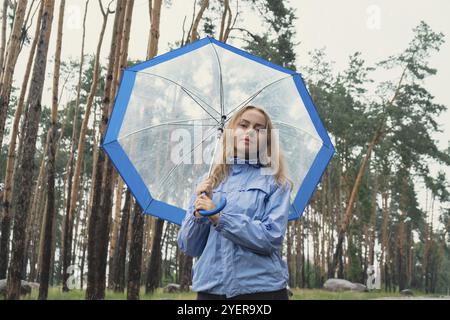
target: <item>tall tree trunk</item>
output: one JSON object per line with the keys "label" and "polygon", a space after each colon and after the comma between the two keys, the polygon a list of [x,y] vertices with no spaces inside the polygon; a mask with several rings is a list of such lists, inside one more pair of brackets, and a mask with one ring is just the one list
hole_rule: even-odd
{"label": "tall tree trunk", "polygon": [[[74,227],[73,244],[72,252],[71,255],[73,258],[73,264],[77,265],[76,260],[77,256],[76,255],[78,251],[79,247],[79,230],[81,219],[81,210],[84,209],[86,215],[89,200],[88,196],[85,195],[81,197],[83,199],[83,203],[81,207],[77,208],[76,215],[76,219]],[[85,159],[83,166],[83,176],[82,174],[80,183],[83,187],[82,189],[83,191],[90,187],[88,183],[87,187],[84,180],[83,182],[83,178],[87,172],[87,163]],[[89,179],[84,179],[87,180]]]}
{"label": "tall tree trunk", "polygon": [[378,192],[378,179],[376,175],[375,175],[374,179],[374,183],[373,187],[371,200],[372,206],[372,210],[370,222],[370,235],[369,240],[370,238],[369,249],[369,260],[368,264],[373,267],[375,263],[375,251],[376,233],[376,229],[377,207],[377,200],[376,200]]}
{"label": "tall tree trunk", "polygon": [[302,264],[301,259],[301,238],[299,233],[300,229],[300,219],[299,219],[294,222],[294,236],[295,242],[294,240],[295,246],[295,261],[296,267],[294,271],[295,273],[295,282],[294,287],[299,287],[300,285],[301,271]]}
{"label": "tall tree trunk", "polygon": [[155,218],[152,216],[148,216],[145,220],[144,231],[144,245],[143,262],[143,266],[144,266],[143,270],[146,270],[146,266],[150,265],[149,264],[149,258],[151,253],[151,249],[153,236],[153,232],[154,222]]}
{"label": "tall tree trunk", "polygon": [[[46,142],[46,146],[42,158],[38,177],[34,192],[32,205],[30,209],[30,218],[28,224],[28,228],[31,228],[35,226],[40,226],[40,238],[39,242],[40,244],[39,248],[38,263],[38,273],[40,273],[42,263],[43,252],[46,246],[44,242],[44,231],[46,225],[42,224],[43,219],[40,219],[39,215],[44,215],[45,211],[44,209],[43,213],[41,208],[43,202],[47,205],[47,199],[44,195],[46,191],[44,177],[46,174],[44,169],[46,168],[45,163],[45,154],[47,154],[48,145]],[[45,201],[39,201],[41,199],[45,199]],[[28,239],[27,237],[26,243],[28,243]]]}
{"label": "tall tree trunk", "polygon": [[381,273],[381,282],[384,283],[386,289],[386,273],[387,257],[388,235],[388,193],[385,189],[382,193],[382,204],[383,208],[382,231],[381,247],[380,266],[380,271],[383,270]]}
{"label": "tall tree trunk", "polygon": [[14,71],[20,51],[21,38],[28,0],[19,0],[16,9],[14,22],[8,47],[5,62],[5,67],[1,78],[0,107],[0,146],[2,145],[7,114],[12,86]]}
{"label": "tall tree trunk", "polygon": [[294,274],[293,270],[295,270],[294,267],[293,258],[295,258],[292,254],[292,244],[293,238],[292,233],[292,224],[289,223],[287,229],[286,244],[287,242],[287,261],[289,277],[289,286],[292,287],[295,285],[293,284],[294,278]]}
{"label": "tall tree trunk", "polygon": [[399,220],[398,243],[398,277],[399,291],[406,289],[406,268],[405,247],[406,241],[405,220],[407,216],[407,194],[406,196],[407,188],[407,179],[406,175],[407,169],[403,173],[401,190],[400,199],[400,216]]}
{"label": "tall tree trunk", "polygon": [[209,0],[203,0],[201,6],[201,7],[193,23],[192,30],[190,36],[190,41],[188,42],[193,42],[197,40],[198,40],[199,36],[198,31],[198,27],[201,20],[205,11],[209,6]]}
{"label": "tall tree trunk", "polygon": [[12,216],[11,215],[11,205],[13,185],[14,170],[16,143],[18,133],[18,129],[23,110],[24,102],[29,80],[33,60],[36,50],[40,27],[43,7],[41,2],[40,10],[36,22],[36,31],[30,48],[30,52],[26,68],[16,109],[13,123],[11,131],[11,140],[8,149],[4,187],[4,192],[2,196],[3,206],[2,205],[3,216],[1,228],[0,253],[0,279],[5,279],[9,258],[9,242]]}
{"label": "tall tree trunk", "polygon": [[22,154],[19,160],[19,164],[14,184],[22,186],[20,192],[15,192],[13,199],[13,208],[15,216],[13,235],[12,257],[8,275],[6,299],[19,299],[23,265],[23,257],[25,246],[25,228],[29,211],[29,194],[31,193],[36,142],[41,112],[41,100],[45,76],[48,48],[52,25],[54,5],[54,0],[44,0],[44,8],[38,46],[36,56],[28,99],[28,111],[24,120],[24,127],[22,149]]}
{"label": "tall tree trunk", "polygon": [[[180,259],[179,265],[180,281],[180,289],[185,292],[189,291],[189,287],[191,283],[192,273],[192,257],[185,254],[181,251],[179,251],[180,255],[179,257]],[[157,278],[158,279],[160,278],[155,276],[154,275],[153,279]]]}
{"label": "tall tree trunk", "polygon": [[[149,274],[150,270],[157,271],[154,275],[158,277],[158,281],[159,283],[159,278],[161,266],[161,243],[162,229],[164,224],[164,220],[156,219],[152,236],[152,246],[148,269],[147,268],[146,285],[146,293],[148,293],[149,283]],[[152,32],[149,40],[150,42],[148,46],[147,59],[150,59],[157,55],[159,36],[160,25],[161,5],[162,0],[155,0],[152,10],[151,21],[151,28]],[[152,292],[154,290],[149,290]]]}
{"label": "tall tree trunk", "polygon": [[42,265],[40,276],[39,299],[42,300],[46,300],[48,295],[49,276],[51,259],[52,254],[50,245],[53,239],[53,223],[56,212],[55,203],[55,184],[56,164],[55,162],[56,152],[57,124],[58,100],[61,56],[63,29],[65,4],[65,0],[61,0],[60,5],[59,12],[58,29],[54,68],[53,83],[52,109],[51,114],[51,126],[48,133],[48,138],[47,189],[47,208],[44,223],[45,226],[43,239],[45,248],[43,252]]}
{"label": "tall tree trunk", "polygon": [[162,273],[164,277],[168,277],[170,273],[169,270],[168,256],[169,250],[169,238],[171,235],[171,231],[172,227],[169,223],[165,229],[163,236],[163,243],[164,257],[162,258],[163,260],[163,271]]}
{"label": "tall tree trunk", "polygon": [[3,2],[2,17],[1,40],[0,49],[0,78],[3,73],[4,61],[5,54],[7,26],[8,12],[7,13],[9,0],[4,0]]}
{"label": "tall tree trunk", "polygon": [[161,12],[162,0],[154,0],[154,4],[153,8],[150,2],[150,15],[151,25],[148,44],[147,55],[148,59],[157,55],[158,50],[158,46],[160,34],[160,20]]}
{"label": "tall tree trunk", "polygon": [[[104,299],[104,285],[104,281],[102,267],[107,264],[101,260],[106,259],[107,251],[107,244],[109,228],[109,219],[106,219],[110,212],[104,212],[106,206],[102,206],[104,202],[102,198],[111,196],[109,191],[102,189],[103,178],[106,173],[107,160],[104,153],[99,151],[96,161],[93,165],[96,169],[92,184],[92,204],[88,229],[88,268],[86,298],[90,300],[100,299]],[[114,82],[114,71],[119,60],[116,53],[117,42],[123,28],[121,21],[124,14],[126,4],[124,0],[118,0],[116,6],[115,17],[107,72],[104,91],[102,111],[102,115],[99,132],[102,141],[104,136],[109,118],[110,110],[110,105],[112,100],[111,93]]]}
{"label": "tall tree trunk", "polygon": [[143,239],[143,233],[144,217],[140,206],[137,201],[135,203],[133,217],[131,232],[130,255],[129,268],[128,275],[127,298],[129,300],[137,300],[139,299],[141,272],[142,249]]}
{"label": "tall tree trunk", "polygon": [[125,201],[123,209],[121,218],[119,234],[113,257],[112,268],[111,275],[112,273],[112,287],[115,292],[124,292],[125,288],[125,274],[126,254],[128,234],[128,230],[132,205],[131,193],[129,189],[126,192]]}
{"label": "tall tree trunk", "polygon": [[[88,202],[85,215],[83,221],[82,242],[80,268],[80,273],[81,279],[80,283],[81,289],[84,289],[85,279],[84,273],[86,258],[86,253],[88,246],[88,231],[89,221],[91,216],[93,199],[93,193],[91,192],[89,196]],[[93,139],[94,148],[93,155],[93,163],[95,164],[97,160],[99,151],[97,144],[98,139],[96,137],[95,126],[95,122],[94,120]],[[91,177],[95,177],[96,173],[96,166],[92,166],[92,172]],[[92,183],[93,178],[90,182]]]}
{"label": "tall tree trunk", "polygon": [[84,156],[84,150],[87,128],[95,95],[96,94],[100,67],[100,54],[109,13],[109,11],[103,14],[103,22],[96,51],[93,73],[93,78],[86,105],[85,115],[84,115],[79,137],[77,155],[71,190],[69,211],[66,214],[64,226],[63,237],[63,291],[68,291],[66,284],[67,279],[69,276],[66,269],[70,266],[71,260],[72,241],[73,233],[73,218],[78,198],[80,183],[81,167]]}
{"label": "tall tree trunk", "polygon": [[[225,43],[228,39],[229,34],[231,30],[232,16],[232,14],[230,6],[230,1],[228,0],[224,0],[224,10],[222,15],[220,31],[219,36],[219,40]],[[225,24],[225,20],[226,22],[227,20],[226,25]],[[237,11],[236,14],[237,16]]]}
{"label": "tall tree trunk", "polygon": [[62,291],[69,291],[66,283],[68,276],[66,271],[69,264],[70,256],[66,250],[70,243],[69,235],[70,236],[71,222],[70,218],[72,187],[73,171],[75,151],[77,144],[77,140],[78,114],[80,106],[80,99],[82,75],[84,63],[85,34],[86,30],[86,22],[89,0],[86,0],[83,21],[82,43],[81,47],[80,62],[78,76],[77,92],[72,129],[72,136],[69,157],[66,167],[67,191],[67,196],[65,200],[65,209],[66,213],[63,224],[63,247],[60,254],[63,262],[63,275],[62,273],[63,284]]}
{"label": "tall tree trunk", "polygon": [[122,196],[124,184],[122,179],[119,175],[117,178],[118,184],[116,191],[115,200],[116,198],[115,205],[115,211],[114,218],[112,222],[113,228],[111,237],[111,241],[109,251],[109,283],[108,288],[113,289],[114,287],[113,282],[113,278],[112,276],[114,267],[113,266],[114,256],[116,251],[115,249],[117,245],[117,241],[119,232],[120,220],[120,214],[122,202]]}
{"label": "tall tree trunk", "polygon": [[[106,274],[108,247],[111,215],[113,202],[113,195],[114,177],[116,173],[112,164],[109,158],[105,159],[103,173],[101,188],[102,192],[101,197],[100,225],[105,227],[99,229],[100,240],[99,243],[99,278],[97,291],[103,294],[106,288]],[[127,64],[128,53],[132,16],[134,4],[134,0],[127,0],[121,16],[120,25],[122,30],[117,42],[121,45],[116,47],[116,59],[115,70],[113,78],[113,84],[111,88],[110,97],[111,101],[116,95],[122,70]],[[107,113],[108,121],[112,110],[111,102],[108,107]],[[102,133],[102,141],[106,131],[106,127],[102,126],[100,130]]]}
{"label": "tall tree trunk", "polygon": [[342,248],[346,233],[352,218],[353,214],[353,208],[360,185],[367,166],[369,162],[373,149],[377,143],[380,138],[383,131],[384,123],[378,129],[369,145],[365,156],[361,164],[354,184],[351,193],[347,206],[344,217],[344,219],[338,231],[338,238],[336,248],[333,257],[330,269],[328,275],[329,279],[330,278],[334,277],[335,271],[339,260],[342,256]]}
{"label": "tall tree trunk", "polygon": [[[89,241],[88,237],[89,235],[89,231],[90,221],[92,213],[94,194],[92,191],[89,195],[89,197],[84,224],[83,238],[82,249],[82,255],[80,264],[81,282],[81,287],[83,290],[85,280],[84,275],[84,271],[86,259],[86,254],[88,249]],[[93,164],[92,169],[91,180],[91,184],[94,183],[94,179],[96,176],[97,166],[95,165],[97,162],[99,153],[98,140],[96,129],[96,120],[94,117],[93,132]],[[94,115],[95,113],[95,108],[94,109]]]}
{"label": "tall tree trunk", "polygon": [[[153,293],[158,287],[160,282],[161,272],[161,239],[164,226],[164,220],[160,219],[156,219],[154,227],[152,246],[149,264],[147,271],[146,282],[146,293]],[[183,266],[189,268],[189,266],[184,263]]]}
{"label": "tall tree trunk", "polygon": [[305,279],[306,283],[306,287],[311,289],[310,273],[310,265],[311,267],[310,258],[310,241],[311,221],[310,211],[310,207],[309,205],[306,209],[307,211],[305,215],[305,221],[308,221],[307,225],[306,232],[304,236],[306,235],[306,271],[305,269],[306,275]]}

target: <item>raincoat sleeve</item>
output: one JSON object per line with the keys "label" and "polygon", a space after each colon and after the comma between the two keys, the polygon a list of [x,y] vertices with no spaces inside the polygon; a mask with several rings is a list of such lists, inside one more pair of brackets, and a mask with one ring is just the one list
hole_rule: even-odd
{"label": "raincoat sleeve", "polygon": [[281,248],[287,226],[290,203],[290,186],[286,185],[283,190],[277,185],[276,189],[269,197],[266,204],[265,211],[260,220],[253,220],[248,216],[239,212],[231,212],[221,213],[215,228],[216,231],[220,232],[223,236],[237,244],[242,246],[258,254],[269,255]]}
{"label": "raincoat sleeve", "polygon": [[179,248],[188,255],[195,257],[201,255],[206,244],[209,234],[211,224],[210,220],[206,217],[197,218],[194,214],[194,204],[196,197],[195,193],[191,198],[189,204],[186,214],[179,231],[177,240]]}

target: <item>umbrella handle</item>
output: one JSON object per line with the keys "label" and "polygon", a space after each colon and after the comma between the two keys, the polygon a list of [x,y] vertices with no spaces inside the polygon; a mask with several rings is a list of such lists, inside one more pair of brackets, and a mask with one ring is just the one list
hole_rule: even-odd
{"label": "umbrella handle", "polygon": [[[227,201],[225,197],[223,196],[222,196],[219,202],[214,209],[207,211],[209,210],[198,210],[199,213],[203,216],[211,216],[218,213],[219,212],[226,206]],[[202,194],[206,194],[204,191]]]}

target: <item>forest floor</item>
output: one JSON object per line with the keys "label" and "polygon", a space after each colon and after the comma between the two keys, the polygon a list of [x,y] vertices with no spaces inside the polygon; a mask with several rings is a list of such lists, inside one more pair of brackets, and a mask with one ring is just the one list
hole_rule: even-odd
{"label": "forest floor", "polygon": [[[414,296],[410,297],[402,296],[398,293],[380,291],[364,292],[332,292],[320,289],[299,289],[295,288],[291,289],[293,296],[289,298],[292,300],[369,300],[373,299],[394,300],[400,299],[405,300],[416,299],[420,300],[427,299],[443,299],[450,300],[450,296],[443,296],[438,294],[432,295],[428,295],[422,292],[414,291]],[[178,300],[196,300],[196,292],[176,293],[164,293],[162,289],[158,289],[154,294],[145,294],[143,289],[140,296],[141,300],[159,300],[163,299]],[[72,290],[66,293],[62,293],[61,288],[52,287],[49,291],[48,300],[83,300],[85,297],[85,291],[81,290]],[[118,293],[106,291],[106,300],[119,300],[126,299],[126,294]],[[31,294],[22,298],[32,300],[37,299],[38,293],[36,289]]]}

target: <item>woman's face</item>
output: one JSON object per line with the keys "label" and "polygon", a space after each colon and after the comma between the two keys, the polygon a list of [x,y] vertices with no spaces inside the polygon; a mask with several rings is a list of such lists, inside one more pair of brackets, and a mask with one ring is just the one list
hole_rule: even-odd
{"label": "woman's face", "polygon": [[257,156],[258,147],[260,152],[261,152],[262,147],[259,142],[262,141],[266,141],[265,137],[267,133],[265,129],[267,125],[265,116],[259,111],[255,109],[249,109],[243,113],[241,117],[238,121],[234,132],[236,149],[238,155],[245,155],[246,157],[253,158]]}

